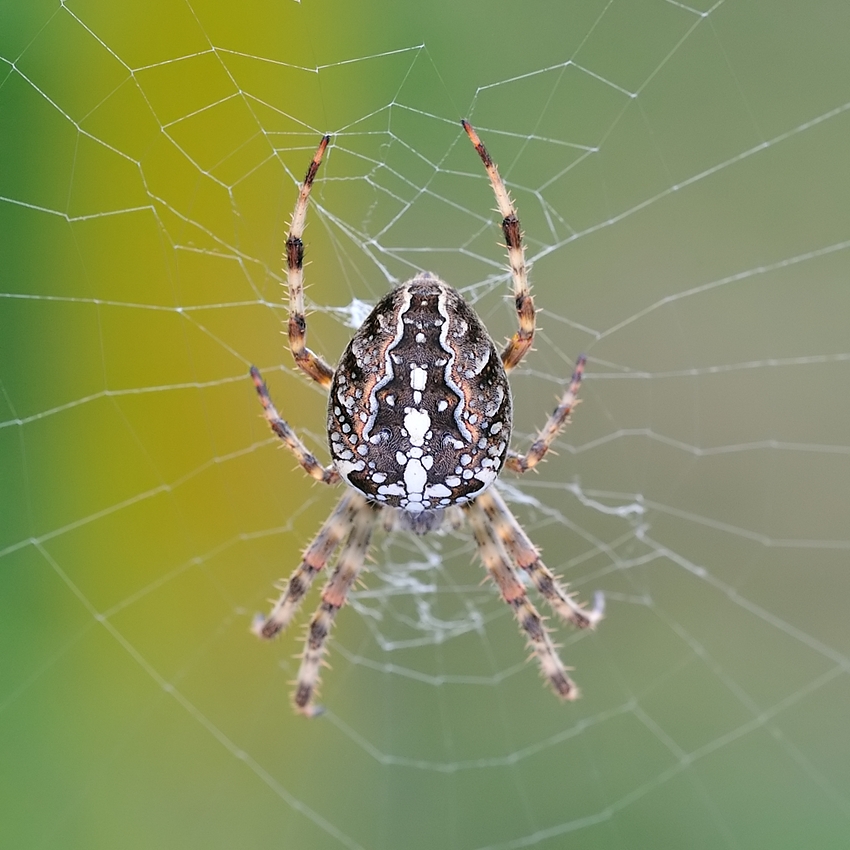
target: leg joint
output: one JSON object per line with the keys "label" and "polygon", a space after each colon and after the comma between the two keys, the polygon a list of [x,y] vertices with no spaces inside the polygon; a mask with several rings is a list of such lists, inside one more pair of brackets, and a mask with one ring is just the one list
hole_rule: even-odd
{"label": "leg joint", "polygon": [[289,317],[288,327],[289,339],[303,339],[306,335],[306,317],[301,313],[294,313]]}

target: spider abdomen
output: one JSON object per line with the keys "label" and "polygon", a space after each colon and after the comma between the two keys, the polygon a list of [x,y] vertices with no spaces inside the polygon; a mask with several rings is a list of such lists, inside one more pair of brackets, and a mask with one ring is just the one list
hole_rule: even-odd
{"label": "spider abdomen", "polygon": [[378,303],[345,350],[334,375],[329,401],[328,432],[333,464],[343,479],[374,501],[417,514],[471,501],[495,480],[503,464],[511,435],[512,401],[505,371],[490,335],[475,312],[457,291],[427,271],[394,289]]}

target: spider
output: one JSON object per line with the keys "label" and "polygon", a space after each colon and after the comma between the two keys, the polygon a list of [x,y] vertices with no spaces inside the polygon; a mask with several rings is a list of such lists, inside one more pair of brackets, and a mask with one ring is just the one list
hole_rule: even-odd
{"label": "spider", "polygon": [[311,379],[329,390],[327,429],[332,465],[321,465],[275,408],[258,369],[250,371],[268,423],[310,476],[328,485],[347,483],[346,491],[303,555],[267,617],[258,614],[252,629],[260,638],[271,639],[288,626],[313,581],[341,545],[337,562],[321,593],[321,602],[309,623],[293,696],[296,710],[310,717],[322,711],[314,702],[331,627],[367,557],[373,531],[381,514],[387,528],[397,527],[421,534],[436,529],[447,519],[457,526],[468,520],[483,564],[526,636],[546,680],[559,697],[572,701],[579,693],[559,657],[543,619],[528,598],[522,571],[557,615],[581,628],[594,627],[604,613],[602,596],[590,611],[578,604],[548,568],[493,483],[504,467],[521,474],[537,466],[569,419],[582,379],[586,357],[579,357],[570,382],[553,413],[525,455],[509,449],[513,403],[507,377],[531,347],[535,330],[535,307],[529,288],[519,219],[496,166],[470,123],[461,124],[483,163],[496,197],[509,259],[519,328],[499,354],[483,323],[461,294],[430,272],[422,272],[392,290],[378,302],[347,347],[335,371],[307,346],[303,282],[303,236],[310,190],[331,136],[323,137],[299,191],[286,244],[289,302],[288,338],[295,362]]}

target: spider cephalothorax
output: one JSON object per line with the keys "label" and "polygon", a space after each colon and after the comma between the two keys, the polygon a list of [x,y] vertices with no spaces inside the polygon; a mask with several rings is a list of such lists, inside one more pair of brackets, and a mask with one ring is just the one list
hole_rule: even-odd
{"label": "spider cephalothorax", "polygon": [[512,402],[507,376],[532,345],[536,310],[529,290],[519,220],[495,165],[470,124],[461,123],[484,163],[502,215],[502,229],[509,255],[519,327],[500,355],[479,317],[458,292],[431,273],[423,271],[382,298],[353,337],[335,371],[307,347],[303,291],[303,233],[310,190],[330,137],[324,136],[302,185],[286,245],[290,305],[289,344],[299,368],[329,391],[327,431],[333,466],[323,467],[275,410],[258,369],[250,370],[270,425],[312,477],[330,485],[343,480],[349,488],[308,548],[269,615],[255,620],[255,630],[262,638],[274,637],[289,623],[318,572],[341,546],[336,565],[322,592],[322,601],[310,623],[294,696],[296,708],[308,716],[317,713],[313,701],[330,629],[365,561],[378,513],[389,511],[392,524],[423,534],[439,525],[446,511],[462,512],[472,530],[483,563],[525,632],[546,679],[561,698],[574,699],[578,692],[560,660],[540,616],[528,598],[518,570],[522,570],[558,615],[580,627],[593,626],[602,617],[602,599],[589,611],[576,603],[547,567],[493,484],[504,466],[520,474],[537,465],[568,420],[581,383],[585,359],[581,356],[562,399],[526,455],[511,451]]}

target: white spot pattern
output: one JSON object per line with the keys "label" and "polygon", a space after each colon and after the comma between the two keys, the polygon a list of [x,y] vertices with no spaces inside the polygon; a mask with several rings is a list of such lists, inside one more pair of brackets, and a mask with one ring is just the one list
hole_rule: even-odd
{"label": "white spot pattern", "polygon": [[369,315],[343,355],[334,376],[328,418],[329,442],[335,466],[344,480],[373,499],[416,516],[473,500],[493,482],[502,464],[511,422],[511,399],[502,364],[482,323],[462,297],[432,274],[424,272],[386,295]]}

